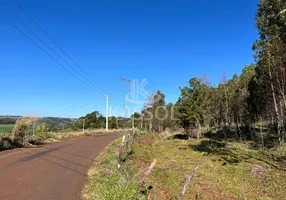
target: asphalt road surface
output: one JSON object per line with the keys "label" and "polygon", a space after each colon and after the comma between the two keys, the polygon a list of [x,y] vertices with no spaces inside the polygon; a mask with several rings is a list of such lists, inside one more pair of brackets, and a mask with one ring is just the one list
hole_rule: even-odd
{"label": "asphalt road surface", "polygon": [[55,143],[47,144],[37,148],[29,148],[17,149],[9,151],[0,152],[0,200],[76,200],[81,198],[82,187],[87,179],[87,172],[94,160],[106,146],[119,136],[114,134],[110,134],[108,135],[102,135],[83,137],[71,140],[67,140]]}

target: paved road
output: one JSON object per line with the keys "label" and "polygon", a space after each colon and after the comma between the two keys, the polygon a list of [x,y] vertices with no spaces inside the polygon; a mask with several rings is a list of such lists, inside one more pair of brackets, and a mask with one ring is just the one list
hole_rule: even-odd
{"label": "paved road", "polygon": [[29,148],[0,152],[0,200],[73,200],[80,199],[80,195],[83,185],[87,178],[86,173],[91,165],[102,149],[118,137],[117,135],[112,135],[103,135],[83,137],[72,140],[68,140],[56,143],[48,144],[38,148]]}

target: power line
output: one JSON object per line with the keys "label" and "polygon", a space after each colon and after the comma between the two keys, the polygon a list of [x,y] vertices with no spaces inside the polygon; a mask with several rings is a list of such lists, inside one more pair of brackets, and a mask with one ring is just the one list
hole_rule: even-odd
{"label": "power line", "polygon": [[78,110],[90,105],[95,104],[97,104],[93,101],[90,102],[85,104],[80,105],[76,105],[70,106],[64,109],[57,114],[57,115],[61,115],[71,113]]}
{"label": "power line", "polygon": [[[74,114],[79,112],[80,111],[86,111],[87,107],[88,109],[90,105],[94,105],[98,103],[90,103],[88,104],[82,105],[81,107],[75,108],[69,111],[61,113],[61,115],[71,116],[74,115]],[[91,112],[93,112],[92,110]]]}
{"label": "power line", "polygon": [[12,22],[6,17],[7,16],[2,15],[11,25],[21,33],[28,39],[33,43],[49,57],[56,62],[63,68],[72,75],[74,76],[80,81],[84,84],[86,85],[95,91],[99,92],[97,91],[99,90],[97,90],[85,82],[72,72],[57,60],[47,52],[40,46],[34,41],[26,34],[20,29]]}
{"label": "power line", "polygon": [[[43,48],[36,42],[24,32],[16,25],[4,15],[3,16],[10,24],[22,34],[29,40],[33,43],[42,51],[49,57],[57,63],[68,72],[75,77],[84,84],[86,85],[95,91],[97,90],[95,89],[99,90],[100,93],[104,94],[108,94],[107,90],[106,90],[102,87],[85,72],[68,54],[50,37],[44,30],[27,12],[20,4],[16,1],[20,8],[25,12],[27,16],[31,18],[32,20],[45,34],[65,55],[82,71],[83,75],[77,70],[72,66],[54,50],[44,41],[32,30],[21,20],[17,17],[15,16],[18,21],[27,29],[39,40],[55,54],[71,68],[76,72],[78,72],[76,74],[71,71],[54,57],[47,51]],[[88,83],[81,79],[84,78]],[[89,78],[86,78],[83,74],[84,74]]]}
{"label": "power line", "polygon": [[105,94],[106,94],[110,93],[102,87],[93,79],[74,61],[63,49],[64,48],[62,48],[57,44],[55,40],[53,40],[50,36],[40,25],[24,8],[20,3],[16,0],[17,5],[21,8],[26,15],[35,23],[38,27],[59,49],[74,63],[88,78],[93,81],[95,85],[98,85],[96,86],[102,89],[100,90],[103,90]]}
{"label": "power line", "polygon": [[105,91],[104,91],[88,79],[72,66],[64,59],[55,51],[44,41],[34,32],[20,19],[16,16],[14,17],[26,28],[38,39],[47,47],[54,53],[63,61],[71,68],[81,76],[87,81],[96,87],[98,87],[98,89],[103,93],[101,94],[105,94]]}

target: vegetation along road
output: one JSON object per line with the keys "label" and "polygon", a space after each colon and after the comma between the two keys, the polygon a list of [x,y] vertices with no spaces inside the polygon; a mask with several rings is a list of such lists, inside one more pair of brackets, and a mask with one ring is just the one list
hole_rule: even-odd
{"label": "vegetation along road", "polygon": [[56,143],[51,143],[38,148],[30,148],[18,149],[10,151],[0,152],[0,199],[12,200],[21,199],[61,200],[68,199],[68,200],[79,199],[82,187],[86,178],[86,173],[93,161],[95,157],[99,154],[102,149],[118,137],[116,134],[111,134],[107,135],[101,135],[77,138],[78,139],[68,140]]}

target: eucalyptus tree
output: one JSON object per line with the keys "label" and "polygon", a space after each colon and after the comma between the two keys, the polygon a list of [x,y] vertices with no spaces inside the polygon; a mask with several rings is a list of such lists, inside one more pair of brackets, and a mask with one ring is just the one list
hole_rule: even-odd
{"label": "eucalyptus tree", "polygon": [[[271,0],[263,1],[261,0],[259,6],[258,10],[256,13],[256,23],[259,33],[259,40],[256,41],[253,48],[256,52],[256,57],[257,65],[256,69],[257,73],[257,81],[264,93],[267,94],[271,93],[272,107],[274,115],[276,129],[278,133],[279,142],[282,143],[285,137],[285,121],[286,99],[286,28],[286,0]],[[269,104],[270,100],[266,100]]]}
{"label": "eucalyptus tree", "polygon": [[196,136],[198,140],[201,135],[201,126],[208,126],[210,122],[211,118],[210,109],[210,89],[208,84],[202,83],[201,79],[196,78],[192,78],[189,82],[189,86],[183,87],[185,88],[180,88],[181,94],[177,103],[178,115],[182,126],[188,134],[193,130],[196,130]]}

